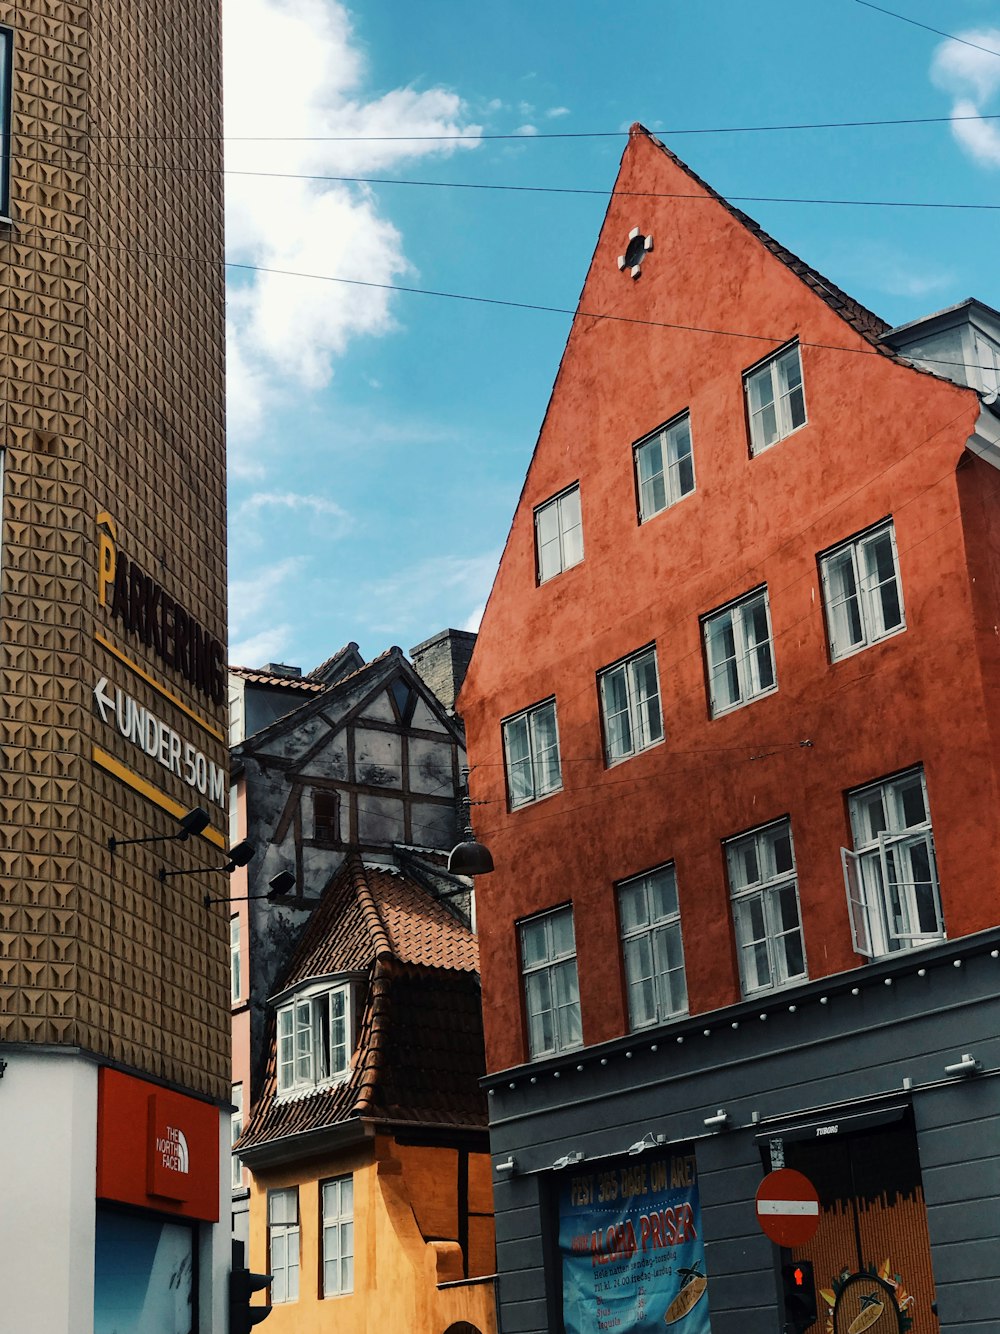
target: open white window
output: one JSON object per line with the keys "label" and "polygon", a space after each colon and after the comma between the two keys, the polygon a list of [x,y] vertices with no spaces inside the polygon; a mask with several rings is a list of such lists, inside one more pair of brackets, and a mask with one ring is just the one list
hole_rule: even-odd
{"label": "open white window", "polygon": [[502,722],[506,773],[510,805],[512,809],[537,800],[562,787],[561,769],[555,700],[548,699]]}
{"label": "open white window", "polygon": [[842,849],[846,891],[855,952],[871,958],[945,939],[932,830],[922,767],[853,792],[849,797],[854,850]]}
{"label": "open white window", "polygon": [[299,993],[277,1009],[277,1082],[279,1094],[295,1092],[345,1078],[349,1070],[352,1042],[351,986],[347,982],[337,985],[321,984]]}
{"label": "open white window", "polygon": [[542,583],[583,560],[583,536],[579,485],[575,484],[537,508],[535,514],[537,574],[538,582]]}
{"label": "open white window", "polygon": [[620,925],[629,1007],[630,1026],[633,1030],[664,1022],[687,1011],[687,992],[675,869],[671,863],[623,882],[618,888]]}
{"label": "open white window", "polygon": [[640,522],[644,523],[695,490],[695,485],[690,420],[690,414],[683,415],[637,443],[634,448],[636,474],[638,487]]}
{"label": "open white window", "polygon": [[580,1000],[575,944],[573,909],[567,906],[523,921],[519,929],[530,1057],[534,1059],[576,1047],[582,1043]]}

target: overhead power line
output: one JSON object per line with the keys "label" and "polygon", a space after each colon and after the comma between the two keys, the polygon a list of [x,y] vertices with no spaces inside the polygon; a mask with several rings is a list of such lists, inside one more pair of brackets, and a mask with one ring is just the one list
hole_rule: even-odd
{"label": "overhead power line", "polygon": [[910,17],[888,9],[873,3],[869,0],[855,0],[855,2],[871,10],[878,12],[946,39],[1000,58],[1000,51],[984,46],[980,44],[933,27]]}
{"label": "overhead power line", "polygon": [[[225,267],[229,269],[306,279],[401,293],[429,296],[477,304],[561,315],[723,337],[770,343],[777,347],[789,341],[788,331],[774,335],[646,319],[595,311],[466,294],[351,278],[294,271],[225,260]],[[895,354],[887,345],[884,352],[874,346],[863,348],[799,339],[800,346],[868,356]],[[967,367],[970,363],[934,357],[932,362],[937,366]],[[156,258],[181,259],[185,257],[161,255]],[[994,369],[983,365],[980,369]]]}
{"label": "overhead power line", "polygon": [[[68,149],[82,143],[141,142],[310,143],[458,142],[503,141],[514,140],[525,143],[544,140],[622,138],[628,137],[629,129],[608,131],[508,133],[468,132],[440,134],[346,135],[312,135],[308,136],[274,135],[110,135],[92,133],[67,135],[41,135],[17,134],[15,139],[63,143]],[[959,121],[1000,121],[1000,113],[929,116],[840,121],[777,123],[773,124],[697,127],[662,127],[652,131],[658,136],[673,136],[760,133],[949,124]]]}
{"label": "overhead power line", "polygon": [[[606,189],[505,184],[488,182],[454,182],[403,178],[227,170],[223,173],[228,176],[376,185],[397,185],[447,189],[610,197]],[[900,201],[822,197],[748,196],[726,194],[725,198],[731,202],[770,203],[837,206],[984,211],[1000,211],[1000,203],[973,203],[922,201]],[[615,190],[609,193],[611,198],[666,198],[710,203],[717,202],[711,194],[659,191]],[[199,168],[177,168],[177,170],[212,170]]]}

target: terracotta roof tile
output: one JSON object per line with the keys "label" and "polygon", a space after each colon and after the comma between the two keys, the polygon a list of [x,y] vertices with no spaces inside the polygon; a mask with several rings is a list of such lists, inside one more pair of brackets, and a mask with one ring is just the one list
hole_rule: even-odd
{"label": "terracotta roof tile", "polygon": [[398,870],[365,864],[354,854],[345,860],[309,921],[285,978],[284,987],[335,972],[364,972],[368,975],[353,1066],[345,1082],[292,1098],[277,1098],[275,1024],[270,1023],[268,1061],[264,1088],[239,1143],[242,1148],[258,1147],[305,1132],[321,1130],[356,1120],[482,1130],[487,1124],[487,1110],[479,1084],[485,1068],[476,939],[443,905]]}
{"label": "terracotta roof tile", "polygon": [[305,677],[276,676],[256,669],[229,665],[228,672],[254,684],[275,687],[285,688],[311,694],[321,693],[327,688],[323,683],[311,680]]}

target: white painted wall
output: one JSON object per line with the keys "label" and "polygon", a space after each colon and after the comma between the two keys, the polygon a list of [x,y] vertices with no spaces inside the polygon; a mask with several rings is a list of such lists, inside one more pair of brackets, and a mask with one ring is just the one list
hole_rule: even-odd
{"label": "white painted wall", "polygon": [[7,1067],[0,1084],[0,1181],[4,1198],[0,1214],[0,1254],[3,1258],[3,1328],[12,1331],[50,1331],[54,1334],[93,1334],[97,1086],[97,1066],[71,1052],[26,1052],[20,1049],[3,1049]]}

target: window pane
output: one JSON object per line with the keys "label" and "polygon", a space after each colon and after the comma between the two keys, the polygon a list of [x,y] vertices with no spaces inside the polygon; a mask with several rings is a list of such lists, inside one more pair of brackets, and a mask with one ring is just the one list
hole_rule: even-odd
{"label": "window pane", "polygon": [[897,790],[902,813],[902,827],[907,828],[923,823],[927,818],[923,787],[920,777],[918,775],[901,783]]}
{"label": "window pane", "polygon": [[707,637],[712,695],[717,707],[726,707],[739,701],[740,693],[735,642],[731,613],[727,612],[707,622]]}
{"label": "window pane", "polygon": [[573,915],[571,909],[564,909],[552,915],[547,919],[551,926],[552,956],[556,958],[575,952],[575,941]]}
{"label": "window pane", "polygon": [[678,912],[675,870],[671,866],[654,873],[650,878],[650,893],[652,913],[657,920]]}
{"label": "window pane", "polygon": [[522,924],[521,929],[523,963],[526,967],[538,964],[547,958],[546,934],[543,921],[536,920]]}
{"label": "window pane", "polygon": [[633,1027],[648,1023],[656,1019],[656,995],[653,980],[653,964],[651,942],[647,933],[625,942],[623,948],[626,977],[629,988],[630,1021]]}
{"label": "window pane", "polygon": [[639,481],[641,518],[645,519],[659,512],[666,507],[667,501],[660,437],[642,444],[636,451],[636,462]]}
{"label": "window pane", "polygon": [[621,928],[626,934],[648,924],[648,914],[646,906],[646,896],[641,882],[633,882],[620,888],[619,895]]}

